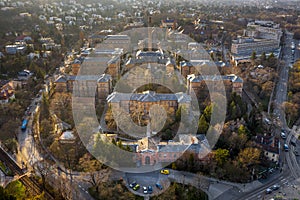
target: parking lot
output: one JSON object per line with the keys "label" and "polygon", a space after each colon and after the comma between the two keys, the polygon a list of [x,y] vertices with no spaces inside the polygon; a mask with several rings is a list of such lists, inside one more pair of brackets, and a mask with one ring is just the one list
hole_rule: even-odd
{"label": "parking lot", "polygon": [[[168,175],[160,174],[159,170],[154,172],[144,173],[135,174],[133,173],[126,173],[125,178],[127,184],[126,184],[130,191],[131,191],[135,194],[142,196],[157,195],[161,193],[169,187],[170,183],[168,179]],[[152,194],[144,194],[143,186],[149,187],[147,186],[152,186],[153,190]],[[134,182],[136,182],[140,187],[135,192],[129,185]],[[158,183],[164,188],[161,190],[156,187],[156,183]]]}

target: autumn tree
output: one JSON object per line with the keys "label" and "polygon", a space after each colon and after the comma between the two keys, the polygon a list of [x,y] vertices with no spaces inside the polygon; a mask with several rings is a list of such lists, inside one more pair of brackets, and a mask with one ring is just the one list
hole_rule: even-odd
{"label": "autumn tree", "polygon": [[260,162],[261,150],[257,148],[248,147],[248,148],[243,149],[239,154],[237,159],[240,164],[244,167],[249,167],[251,165],[259,164]]}
{"label": "autumn tree", "polygon": [[74,121],[72,117],[72,103],[71,94],[65,93],[55,93],[52,98],[50,105],[50,107],[51,111],[55,113],[59,119],[68,123],[72,125],[74,125]]}
{"label": "autumn tree", "polygon": [[97,160],[92,158],[92,156],[88,153],[81,158],[80,157],[79,163],[83,170],[84,171],[88,173],[89,177],[86,181],[92,184],[93,187],[95,187],[97,193],[99,193],[99,185],[102,181],[103,182],[107,181],[109,174],[109,170],[101,163]]}

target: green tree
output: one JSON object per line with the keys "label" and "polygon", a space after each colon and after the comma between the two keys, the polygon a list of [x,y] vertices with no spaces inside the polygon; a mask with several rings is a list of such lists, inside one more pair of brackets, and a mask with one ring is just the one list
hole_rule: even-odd
{"label": "green tree", "polygon": [[241,134],[247,135],[247,130],[245,126],[243,125],[241,125],[238,129],[238,134],[241,135],[243,135]]}
{"label": "green tree", "polygon": [[256,58],[256,53],[257,52],[253,51],[251,56],[251,60],[254,61],[257,57]]}
{"label": "green tree", "polygon": [[233,100],[230,104],[230,108],[229,106],[230,112],[230,119],[236,119],[237,117],[237,110],[236,105],[234,101]]}
{"label": "green tree", "polygon": [[[24,199],[26,196],[26,189],[24,185],[19,181],[14,181],[12,182],[7,185],[5,189],[8,194],[12,196],[16,197],[16,199]],[[0,198],[1,200],[1,196]]]}
{"label": "green tree", "polygon": [[216,150],[214,156],[215,156],[215,160],[216,160],[219,166],[223,166],[226,161],[228,160],[229,156],[229,151],[226,149],[220,149],[220,148]]}
{"label": "green tree", "polygon": [[199,120],[198,125],[198,133],[201,134],[206,134],[207,131],[209,127],[209,125],[205,118],[204,114],[202,114]]}
{"label": "green tree", "polygon": [[214,106],[214,104],[210,103],[212,104],[210,104],[207,106],[206,107],[204,110],[203,114],[207,122],[209,122],[210,121]]}
{"label": "green tree", "polygon": [[9,194],[1,185],[0,188],[0,200],[16,200],[17,198],[11,194]]}

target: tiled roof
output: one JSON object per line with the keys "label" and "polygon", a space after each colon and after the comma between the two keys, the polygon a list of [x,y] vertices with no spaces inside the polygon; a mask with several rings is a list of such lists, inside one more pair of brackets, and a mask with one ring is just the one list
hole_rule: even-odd
{"label": "tiled roof", "polygon": [[160,52],[156,51],[157,52],[149,51],[138,51],[136,55],[138,57],[161,57],[164,55]]}
{"label": "tiled roof", "polygon": [[226,80],[230,80],[232,82],[238,82],[242,83],[244,81],[241,78],[233,74],[229,75],[222,75],[224,76],[216,75],[201,75],[195,76],[193,73],[192,75],[188,75],[188,80],[190,80],[190,82],[200,82],[204,80],[204,81],[208,80],[206,81],[215,81]]}
{"label": "tiled roof", "polygon": [[176,65],[176,62],[172,59],[168,59],[166,63],[166,65],[170,65],[170,64],[174,66]]}
{"label": "tiled roof", "polygon": [[188,149],[190,145],[183,145],[179,144],[175,144],[173,145],[158,145],[158,152],[177,152],[181,153]]}
{"label": "tiled roof", "polygon": [[98,80],[96,81],[99,82],[108,82],[112,79],[111,75],[107,74],[102,74]]}
{"label": "tiled roof", "polygon": [[73,75],[62,75],[60,76],[53,82],[58,83],[64,83],[68,81],[95,81],[95,83],[98,79],[99,81],[100,76],[96,75],[77,75],[79,76]]}
{"label": "tiled roof", "polygon": [[262,147],[263,150],[266,151],[274,153],[279,154],[279,139],[274,137],[275,136],[270,136],[257,135],[254,139],[257,145],[261,147]]}
{"label": "tiled roof", "polygon": [[168,94],[164,94],[156,93],[152,91],[144,91],[146,92],[135,94],[114,92],[107,97],[107,101],[110,102],[131,101],[150,102],[169,101],[176,101],[180,103],[189,102],[191,101],[191,97],[185,93]]}
{"label": "tiled roof", "polygon": [[107,63],[110,64],[116,63],[120,61],[120,57],[118,56],[114,56],[114,57],[110,59]]}
{"label": "tiled roof", "polygon": [[67,81],[66,77],[64,76],[60,76],[53,82],[58,83],[66,83]]}
{"label": "tiled roof", "polygon": [[177,93],[175,94],[177,98],[179,103],[186,103],[191,102],[191,96],[185,93],[181,92],[179,93]]}
{"label": "tiled roof", "polygon": [[130,40],[130,37],[127,35],[108,35],[104,38],[107,40]]}
{"label": "tiled roof", "polygon": [[173,19],[166,19],[161,21],[164,23],[174,23],[176,21]]}
{"label": "tiled roof", "polygon": [[58,138],[61,140],[74,140],[75,138],[75,137],[72,131],[66,131]]}

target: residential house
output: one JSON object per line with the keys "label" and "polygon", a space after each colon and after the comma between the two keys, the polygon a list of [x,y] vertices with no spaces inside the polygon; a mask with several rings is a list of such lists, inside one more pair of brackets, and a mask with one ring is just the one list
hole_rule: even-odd
{"label": "residential house", "polygon": [[264,155],[271,161],[278,164],[279,160],[280,146],[280,139],[274,136],[268,136],[258,135],[254,138],[258,147],[262,148]]}
{"label": "residential house", "polygon": [[18,72],[18,79],[21,80],[27,80],[34,74],[28,70],[24,69],[26,70],[24,70],[20,72]]}
{"label": "residential house", "polygon": [[0,103],[3,104],[7,103],[11,100],[15,99],[15,93],[12,81],[1,81],[1,85],[2,85],[0,89]]}
{"label": "residential house", "polygon": [[22,45],[18,45],[14,44],[15,45],[6,45],[5,48],[6,53],[11,55],[15,55],[17,53],[24,54],[26,49],[26,46]]}
{"label": "residential house", "polygon": [[174,31],[177,27],[177,21],[174,19],[168,19],[168,18],[164,20],[161,20],[161,26],[159,27],[164,28],[172,28]]}
{"label": "residential house", "polygon": [[58,140],[59,140],[60,143],[74,143],[76,139],[76,137],[74,135],[73,131],[66,131],[62,133]]}

